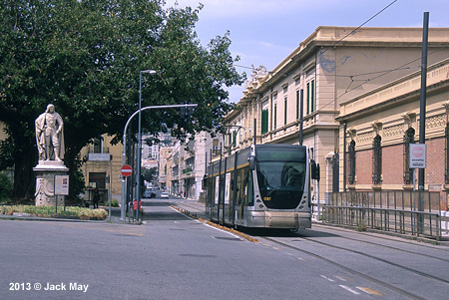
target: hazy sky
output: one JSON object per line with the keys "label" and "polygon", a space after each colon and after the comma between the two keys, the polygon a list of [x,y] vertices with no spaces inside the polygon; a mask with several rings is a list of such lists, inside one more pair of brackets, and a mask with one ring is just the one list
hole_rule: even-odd
{"label": "hazy sky", "polygon": [[[213,38],[218,35],[222,36],[229,29],[232,42],[231,49],[233,56],[238,56],[242,59],[237,63],[239,72],[245,72],[250,76],[252,64],[256,67],[263,65],[269,71],[273,69],[319,26],[360,26],[374,16],[364,27],[422,27],[424,12],[429,12],[429,27],[449,27],[449,0],[300,0],[167,0],[167,5],[172,6],[176,1],[180,7],[190,6],[195,8],[201,2],[204,6],[200,13],[196,29],[200,40],[205,45]],[[235,87],[230,89],[230,101],[237,102],[242,96],[243,87]]]}

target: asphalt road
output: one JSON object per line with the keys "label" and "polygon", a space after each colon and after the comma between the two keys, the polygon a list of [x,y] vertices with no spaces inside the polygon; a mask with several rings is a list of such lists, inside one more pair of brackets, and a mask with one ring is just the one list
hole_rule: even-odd
{"label": "asphalt road", "polygon": [[[0,252],[2,256],[0,260],[0,299],[209,299],[439,299],[449,291],[449,283],[432,279],[385,262],[393,255],[395,264],[405,264],[412,259],[417,263],[408,268],[421,268],[425,272],[447,279],[445,271],[449,267],[448,248],[405,244],[388,240],[388,248],[383,246],[384,240],[350,231],[346,232],[319,226],[315,229],[302,231],[297,234],[275,234],[256,236],[259,242],[251,242],[242,237],[189,218],[170,207],[165,200],[153,199],[144,201],[146,223],[142,225],[123,224],[104,222],[63,222],[10,220],[0,219]],[[173,200],[184,207],[194,210],[196,206],[189,206],[189,202]],[[383,261],[369,257],[380,254]],[[372,242],[357,241],[361,236]],[[361,253],[343,250],[348,247]],[[419,284],[429,285],[425,290]],[[428,257],[418,255],[423,251]],[[365,250],[370,256],[362,255]],[[376,239],[377,247],[371,240]],[[444,258],[437,261],[436,256]],[[409,290],[410,294],[400,292]],[[397,249],[409,249],[413,252]]]}

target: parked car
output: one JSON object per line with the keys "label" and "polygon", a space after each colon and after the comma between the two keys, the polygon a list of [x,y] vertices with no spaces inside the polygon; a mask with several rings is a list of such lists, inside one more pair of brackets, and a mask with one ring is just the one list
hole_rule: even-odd
{"label": "parked car", "polygon": [[161,199],[169,199],[169,193],[167,192],[162,192],[161,195]]}

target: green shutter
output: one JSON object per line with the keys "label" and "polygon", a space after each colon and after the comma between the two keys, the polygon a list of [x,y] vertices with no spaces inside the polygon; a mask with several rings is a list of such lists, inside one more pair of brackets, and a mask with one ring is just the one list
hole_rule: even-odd
{"label": "green shutter", "polygon": [[261,134],[263,134],[267,132],[268,130],[268,110],[262,110],[262,121]]}

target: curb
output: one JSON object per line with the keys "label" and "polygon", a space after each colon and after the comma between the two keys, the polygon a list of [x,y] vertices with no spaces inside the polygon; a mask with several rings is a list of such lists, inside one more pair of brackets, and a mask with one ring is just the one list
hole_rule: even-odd
{"label": "curb", "polygon": [[225,231],[230,232],[251,242],[257,243],[260,241],[259,240],[234,229],[214,223],[208,220],[206,220],[197,216],[198,215],[187,210],[181,208],[171,204],[169,206],[183,214],[192,218],[198,220],[203,223]]}

